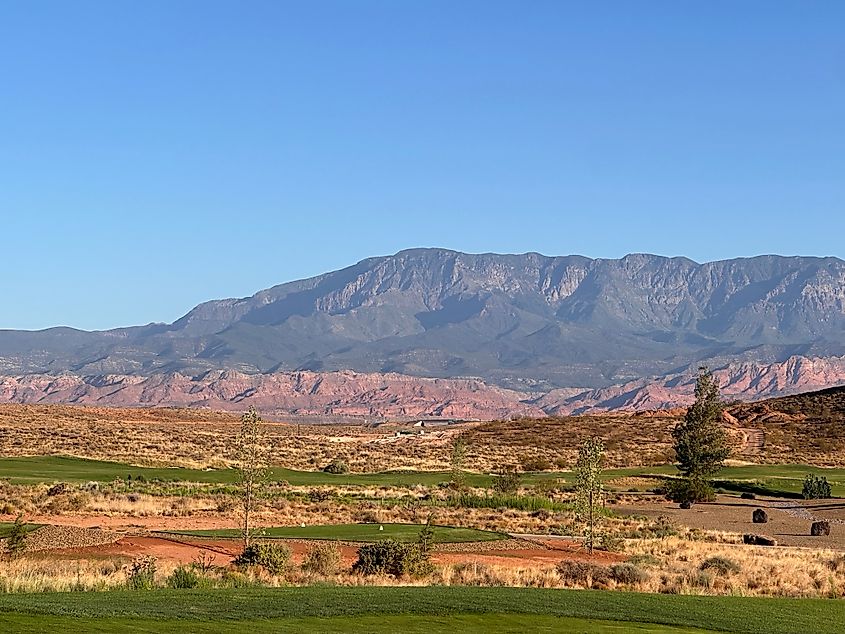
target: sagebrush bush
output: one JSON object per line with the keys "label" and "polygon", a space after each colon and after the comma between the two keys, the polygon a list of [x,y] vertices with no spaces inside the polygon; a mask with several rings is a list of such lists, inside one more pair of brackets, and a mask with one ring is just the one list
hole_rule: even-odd
{"label": "sagebrush bush", "polygon": [[553,465],[549,459],[543,456],[524,456],[520,458],[520,465],[522,470],[526,472],[534,472],[547,471],[552,469]]}
{"label": "sagebrush bush", "polygon": [[336,459],[334,460],[323,468],[323,472],[331,474],[346,474],[349,470],[348,466],[345,461]]}
{"label": "sagebrush bush", "polygon": [[646,582],[649,577],[648,573],[632,563],[627,562],[612,565],[610,569],[611,577],[618,583],[626,585],[634,585]]}
{"label": "sagebrush bush", "polygon": [[240,555],[234,560],[234,564],[240,567],[256,566],[262,568],[272,575],[279,575],[284,573],[289,567],[291,556],[291,550],[287,547],[283,545],[263,542],[253,543],[246,547]]}
{"label": "sagebrush bush", "polygon": [[342,559],[340,548],[337,544],[330,542],[312,545],[308,550],[302,565],[302,569],[306,571],[325,576],[333,575],[339,572]]}
{"label": "sagebrush bush", "polygon": [[705,560],[700,564],[699,569],[703,571],[708,570],[724,576],[734,573],[740,572],[741,568],[737,563],[732,560],[725,557],[715,556]]}
{"label": "sagebrush bush", "polygon": [[609,567],[583,561],[563,560],[557,564],[556,569],[564,582],[582,585],[590,587],[594,585],[604,586],[611,577],[611,572]]}
{"label": "sagebrush bush", "polygon": [[200,575],[191,567],[187,566],[179,566],[173,570],[171,574],[166,580],[167,587],[175,589],[193,589],[199,587],[201,583]]}
{"label": "sagebrush bush", "polygon": [[127,588],[134,590],[149,590],[155,588],[155,576],[157,569],[156,558],[151,556],[144,556],[134,559],[129,565],[126,572],[127,578]]}
{"label": "sagebrush bush", "polygon": [[388,539],[365,545],[358,549],[358,558],[353,565],[352,570],[364,575],[383,574],[399,577],[406,575],[414,577],[420,577],[431,573],[433,569],[430,559],[430,553],[418,543],[402,543],[392,539]]}
{"label": "sagebrush bush", "polygon": [[521,481],[521,476],[516,470],[511,468],[501,472],[493,479],[493,489],[496,493],[503,494],[512,494],[518,491]]}

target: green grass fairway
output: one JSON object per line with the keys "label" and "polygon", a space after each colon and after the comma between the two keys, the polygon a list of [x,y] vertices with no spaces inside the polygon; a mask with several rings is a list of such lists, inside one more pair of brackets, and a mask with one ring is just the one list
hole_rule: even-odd
{"label": "green grass fairway", "polygon": [[[209,470],[157,467],[139,467],[121,463],[57,456],[37,456],[35,457],[0,458],[0,476],[14,483],[29,484],[60,481],[75,482],[99,481],[104,482],[142,475],[149,480],[179,481],[218,484],[232,484],[238,479],[235,470]],[[750,490],[761,494],[795,496],[800,494],[805,475],[810,472],[826,476],[831,485],[834,496],[845,496],[845,469],[820,468],[807,465],[752,465],[724,468],[717,477],[717,486],[734,491]],[[412,486],[418,484],[433,486],[449,480],[450,474],[446,472],[397,471],[376,473],[335,475],[321,472],[301,471],[276,468],[271,471],[271,478],[278,481],[283,480],[298,486],[340,485],[357,486]],[[611,469],[604,472],[605,480],[628,476],[657,476],[678,474],[674,466],[666,466]],[[527,485],[555,479],[566,481],[572,478],[572,472],[544,472],[525,474],[522,479]],[[482,474],[467,474],[468,483],[474,486],[491,486],[493,477]]]}
{"label": "green grass fairway", "polygon": [[365,632],[375,634],[393,634],[399,632],[407,634],[450,634],[456,632],[471,634],[486,634],[493,632],[508,634],[566,632],[584,634],[706,634],[713,631],[641,623],[605,621],[538,615],[496,614],[467,614],[447,616],[391,616],[332,617],[326,618],[308,617],[237,621],[191,622],[189,631],[184,621],[165,621],[126,619],[76,619],[68,617],[52,617],[0,614],[0,628],[19,634],[40,634],[46,631],[103,632],[138,632],[210,634],[239,634],[243,632],[293,634],[308,632],[334,634],[353,632]]}
{"label": "green grass fairway", "polygon": [[[341,524],[337,525],[320,525],[301,527],[297,526],[287,527],[274,527],[263,529],[260,537],[269,538],[282,538],[349,541],[356,542],[369,542],[391,538],[400,541],[415,541],[424,525],[414,524]],[[434,526],[434,541],[438,543],[456,543],[500,540],[509,537],[504,534],[490,531],[442,526]],[[241,534],[239,529],[218,529],[214,530],[162,531],[167,534],[211,538],[240,538]],[[381,525],[384,530],[378,530]]]}
{"label": "green grass fairway", "polygon": [[[742,634],[811,634],[840,634],[845,617],[845,602],[839,600],[720,597],[520,588],[433,587],[346,587],[316,586],[271,589],[118,591],[82,593],[43,593],[0,595],[0,631],[110,631],[201,632],[224,631],[278,631],[275,626],[298,625],[301,631],[363,631],[382,632],[405,631],[498,631],[500,621],[507,631],[662,632],[718,631]],[[558,621],[551,617],[561,617],[577,621]]]}

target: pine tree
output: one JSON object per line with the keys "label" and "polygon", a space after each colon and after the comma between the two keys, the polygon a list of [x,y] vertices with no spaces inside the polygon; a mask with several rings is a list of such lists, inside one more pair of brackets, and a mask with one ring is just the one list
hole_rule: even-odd
{"label": "pine tree", "polygon": [[682,474],[682,480],[673,488],[672,496],[675,501],[692,503],[713,498],[713,489],[710,480],[722,467],[730,452],[725,431],[722,426],[721,421],[724,405],[720,397],[718,381],[707,368],[702,367],[699,371],[695,389],[695,401],[687,411],[684,420],[676,425],[672,433],[679,470]]}

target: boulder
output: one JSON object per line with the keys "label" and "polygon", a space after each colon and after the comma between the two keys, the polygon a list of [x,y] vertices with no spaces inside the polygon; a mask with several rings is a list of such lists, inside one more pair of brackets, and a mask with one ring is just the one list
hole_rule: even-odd
{"label": "boulder", "polygon": [[692,507],[692,503],[688,501],[685,501],[680,503],[680,505],[679,505],[681,509],[689,509]]}
{"label": "boulder", "polygon": [[762,509],[758,508],[753,511],[752,515],[752,519],[753,523],[758,524],[768,523],[768,517],[766,511]]}
{"label": "boulder", "polygon": [[754,493],[750,492],[743,492],[740,497],[741,499],[752,500],[756,499],[756,495]]}
{"label": "boulder", "polygon": [[821,520],[823,521],[816,521],[812,523],[810,532],[811,536],[830,536],[830,522]]}
{"label": "boulder", "polygon": [[749,545],[772,546],[777,546],[777,541],[773,538],[761,535],[751,534],[743,534],[743,543]]}

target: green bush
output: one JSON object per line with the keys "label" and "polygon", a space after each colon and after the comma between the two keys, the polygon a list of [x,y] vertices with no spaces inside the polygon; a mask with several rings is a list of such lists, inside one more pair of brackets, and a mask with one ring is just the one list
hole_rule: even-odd
{"label": "green bush", "polygon": [[272,575],[279,575],[284,573],[289,567],[291,556],[291,550],[284,545],[260,542],[261,543],[253,543],[246,547],[240,555],[234,560],[234,564],[240,567],[256,566],[262,568]]}
{"label": "green bush", "polygon": [[8,536],[2,544],[2,548],[0,552],[4,553],[11,559],[17,558],[26,549],[27,533],[27,528],[23,520],[23,516],[18,514]]}
{"label": "green bush", "polygon": [[166,580],[167,587],[175,589],[193,589],[199,587],[201,583],[201,579],[198,573],[192,567],[186,566],[178,566]]}
{"label": "green bush", "polygon": [[830,484],[824,476],[817,476],[813,474],[808,474],[805,479],[803,486],[802,493],[804,499],[828,499],[832,497]]}
{"label": "green bush", "polygon": [[669,482],[668,487],[667,496],[670,500],[681,504],[712,501],[715,499],[715,493],[711,484],[705,480],[701,479],[697,479],[680,478]]}
{"label": "green bush", "polygon": [[619,552],[624,550],[625,542],[622,538],[605,533],[599,536],[597,546],[598,549],[610,552]]}
{"label": "green bush", "polygon": [[144,556],[136,558],[132,561],[127,570],[127,587],[132,590],[152,590],[155,586],[156,562],[156,558],[151,556]]}
{"label": "green bush", "polygon": [[352,570],[364,575],[383,574],[399,577],[406,575],[414,577],[420,577],[431,573],[433,566],[430,561],[430,553],[419,543],[402,543],[391,539],[374,542],[361,547],[358,551],[358,559],[353,565]]}
{"label": "green bush", "polygon": [[524,456],[520,458],[520,465],[523,471],[528,472],[538,472],[551,470],[553,466],[550,460],[543,456]]}
{"label": "green bush", "polygon": [[737,563],[727,558],[718,556],[714,556],[705,560],[700,564],[699,569],[703,571],[709,570],[721,575],[725,576],[730,574],[739,572],[741,569]]}
{"label": "green bush", "polygon": [[493,490],[499,494],[513,494],[518,491],[521,481],[521,476],[515,469],[511,468],[498,473],[494,479],[493,484]]}
{"label": "green bush", "polygon": [[322,470],[323,472],[331,474],[346,474],[349,470],[347,464],[342,460],[337,460],[337,459],[326,465]]}
{"label": "green bush", "polygon": [[611,577],[618,583],[626,585],[634,585],[648,581],[648,573],[643,570],[633,563],[619,563],[611,566],[610,571]]}
{"label": "green bush", "polygon": [[605,585],[611,577],[611,571],[608,567],[588,562],[569,560],[563,560],[557,564],[556,569],[564,582],[583,585],[588,587]]}
{"label": "green bush", "polygon": [[301,568],[306,571],[325,576],[334,575],[339,571],[342,557],[340,550],[337,544],[329,542],[325,543],[316,544],[310,547],[306,554]]}

